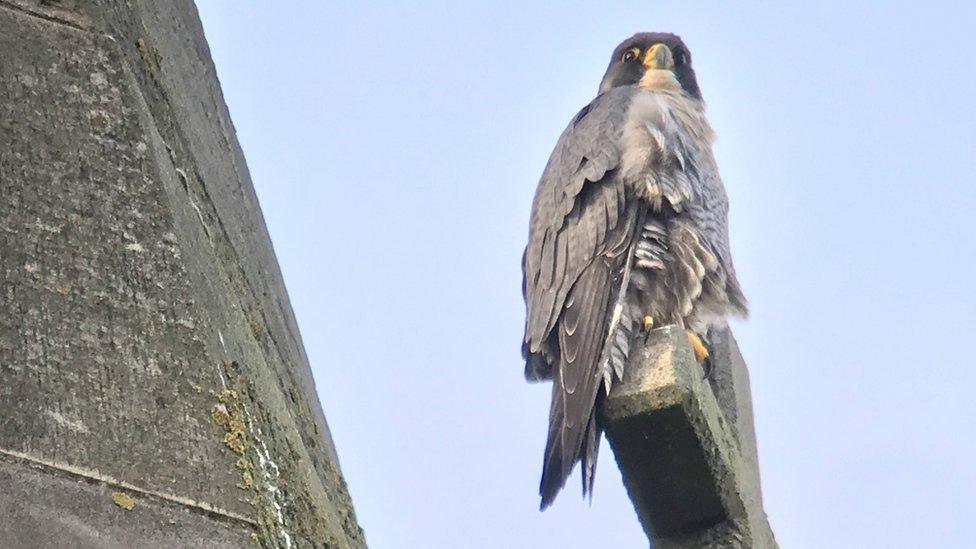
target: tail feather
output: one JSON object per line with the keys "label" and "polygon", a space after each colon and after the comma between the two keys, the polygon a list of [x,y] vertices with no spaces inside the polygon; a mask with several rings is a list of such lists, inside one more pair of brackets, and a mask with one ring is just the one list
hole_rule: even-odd
{"label": "tail feather", "polygon": [[596,261],[583,272],[571,291],[567,306],[558,325],[560,356],[558,366],[553,376],[553,390],[548,434],[540,490],[542,510],[550,505],[570,474],[576,462],[584,461],[584,487],[587,492],[591,489],[595,466],[599,432],[596,419],[596,401],[603,385],[604,373],[599,362],[605,338],[607,313],[613,291],[612,276],[616,268],[602,261]]}
{"label": "tail feather", "polygon": [[[591,416],[584,439],[584,446],[580,457],[582,464],[582,493],[584,497],[589,497],[592,501],[593,488],[595,476],[597,460],[602,433],[602,428],[596,418],[595,411]],[[602,390],[598,394],[598,401],[602,393]]]}
{"label": "tail feather", "polygon": [[569,473],[564,465],[564,456],[566,452],[563,446],[562,428],[564,413],[564,407],[562,395],[554,382],[554,390],[550,413],[550,427],[544,457],[543,471],[539,489],[541,497],[540,510],[544,510],[551,505],[557,494],[562,488]]}
{"label": "tail feather", "polygon": [[[551,505],[559,491],[563,488],[576,463],[581,461],[582,475],[582,488],[583,496],[592,498],[599,447],[603,431],[597,420],[596,404],[591,412],[578,442],[567,440],[567,432],[564,427],[564,402],[561,392],[554,391],[549,433],[540,488],[541,501],[540,510],[544,510]],[[596,400],[600,400],[603,393],[602,389],[598,389]]]}
{"label": "tail feather", "polygon": [[578,461],[583,461],[583,491],[589,493],[593,486],[593,477],[601,433],[596,416],[596,403],[604,387],[606,370],[601,359],[606,341],[612,299],[619,281],[614,281],[615,273],[620,273],[620,264],[597,259],[586,268],[574,284],[557,327],[559,340],[559,363],[553,375],[552,405],[549,411],[549,431],[539,490],[542,500],[541,509],[548,507],[561,489]]}
{"label": "tail feather", "polygon": [[[573,284],[555,328],[558,334],[558,363],[553,370],[553,389],[548,436],[540,485],[541,509],[547,508],[564,485],[576,462],[582,462],[583,496],[592,495],[597,459],[602,430],[596,412],[599,400],[608,392],[614,376],[621,377],[636,319],[626,301],[636,238],[622,240],[625,246],[596,259],[586,267]],[[645,213],[640,211],[634,227],[642,226]]]}

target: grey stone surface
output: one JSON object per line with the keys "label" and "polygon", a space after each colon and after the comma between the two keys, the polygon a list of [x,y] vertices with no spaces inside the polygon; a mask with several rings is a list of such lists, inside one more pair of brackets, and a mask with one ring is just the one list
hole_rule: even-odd
{"label": "grey stone surface", "polygon": [[[252,546],[253,525],[249,522],[92,480],[86,476],[69,473],[60,468],[53,468],[0,454],[0,486],[4,487],[4,496],[0,498],[0,538],[5,548],[43,548],[82,547],[117,548],[150,547],[176,547],[227,548]],[[133,498],[133,509],[125,510],[113,501],[112,496],[118,492]]]}
{"label": "grey stone surface", "polygon": [[[0,460],[20,495],[0,491],[0,509],[21,505],[34,519],[0,529],[0,547],[13,546],[64,521],[86,524],[104,540],[130,540],[135,534],[180,536],[182,526],[204,533],[207,519],[214,521],[212,545],[238,543],[241,528],[255,532],[264,546],[364,547],[273,251],[214,71],[194,5],[189,1],[100,0],[96,2],[0,0],[0,312]],[[123,512],[113,505],[103,510],[123,514],[127,519],[109,522],[101,512],[114,485],[142,493],[161,509],[182,506],[196,518],[173,525],[159,521],[164,511]],[[58,508],[41,494],[44,485],[68,478],[74,487]]]}
{"label": "grey stone surface", "polygon": [[617,384],[601,407],[606,431],[639,519],[655,548],[773,548],[777,546],[763,510],[747,369],[728,330],[712,335],[712,355],[716,369],[712,380],[704,380],[683,330],[668,327],[652,331],[636,350],[622,382]]}

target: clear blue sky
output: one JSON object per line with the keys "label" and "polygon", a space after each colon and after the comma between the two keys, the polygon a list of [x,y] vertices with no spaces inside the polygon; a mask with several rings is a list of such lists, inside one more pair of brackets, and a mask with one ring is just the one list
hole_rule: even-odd
{"label": "clear blue sky", "polygon": [[973,34],[976,13],[969,3],[759,2],[688,2],[548,3],[364,2],[250,3],[198,0],[217,69],[268,223],[360,522],[373,548],[622,547],[647,546],[607,447],[603,450],[592,507],[579,498],[577,477],[544,515],[537,512],[537,487],[548,412],[549,386],[524,383],[519,348],[524,312],[520,291],[520,264],[532,194],[555,140],[571,116],[593,96],[613,46],[635,31],[666,30],[680,33],[690,46],[718,140],[716,152],[731,199],[733,254],[754,315],[733,326],[751,370],[766,510],[784,548],[968,547],[976,499],[976,429],[973,319],[976,315],[976,58]]}

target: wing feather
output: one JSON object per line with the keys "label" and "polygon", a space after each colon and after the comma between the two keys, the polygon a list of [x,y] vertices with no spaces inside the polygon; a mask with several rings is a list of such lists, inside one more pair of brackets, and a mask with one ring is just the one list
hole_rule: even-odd
{"label": "wing feather", "polygon": [[599,431],[594,412],[603,377],[600,359],[607,337],[611,303],[617,299],[622,266],[628,257],[620,251],[629,247],[635,233],[636,203],[618,172],[621,161],[620,141],[626,110],[634,90],[619,89],[601,95],[579,113],[561,136],[542,176],[533,206],[529,240],[523,260],[527,319],[523,350],[526,355],[526,376],[530,379],[553,378],[553,396],[541,491],[545,507],[565,481],[576,461],[585,459],[588,467],[583,487],[591,486]]}
{"label": "wing feather", "polygon": [[606,311],[613,290],[611,283],[613,266],[599,258],[584,270],[571,292],[574,298],[574,306],[566,310],[576,317],[573,329],[561,322],[558,333],[559,344],[562,354],[558,371],[554,378],[550,424],[540,488],[543,508],[550,504],[579,459],[595,415],[594,410],[603,375],[592,368],[599,358],[603,341]]}
{"label": "wing feather", "polygon": [[[614,171],[620,164],[619,140],[626,108],[633,90],[616,90],[599,96],[579,114],[561,136],[543,174],[533,204],[532,219],[524,263],[526,285],[527,319],[525,339],[527,352],[538,353],[549,339],[570,287],[590,260],[598,254],[608,230],[615,227],[614,217],[618,218],[625,207],[625,197],[621,188],[623,183],[616,178]],[[604,187],[601,196],[593,197],[589,190],[593,186]],[[579,208],[582,201],[586,201],[594,208]],[[614,198],[617,205],[608,206]]]}

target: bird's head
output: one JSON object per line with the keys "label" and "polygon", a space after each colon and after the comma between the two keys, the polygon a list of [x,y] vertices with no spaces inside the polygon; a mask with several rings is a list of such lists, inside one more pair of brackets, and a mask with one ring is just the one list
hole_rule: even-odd
{"label": "bird's head", "polygon": [[691,56],[689,50],[679,36],[668,33],[638,33],[624,41],[614,50],[610,63],[600,86],[600,93],[622,86],[637,85],[648,89],[682,91],[690,97],[701,100],[701,95],[691,63]]}

